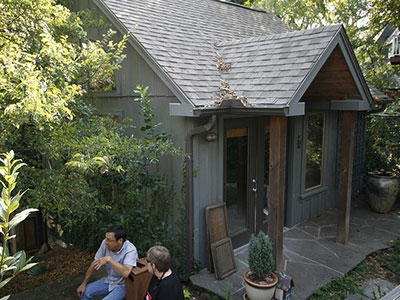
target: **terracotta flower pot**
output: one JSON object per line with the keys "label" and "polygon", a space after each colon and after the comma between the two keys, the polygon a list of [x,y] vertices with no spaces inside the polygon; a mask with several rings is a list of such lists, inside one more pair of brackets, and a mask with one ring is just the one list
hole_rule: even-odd
{"label": "terracotta flower pot", "polygon": [[276,286],[278,282],[278,278],[276,274],[272,272],[270,274],[273,279],[274,279],[272,283],[268,284],[260,284],[253,282],[252,281],[248,279],[247,275],[250,271],[249,269],[244,272],[243,276],[245,281],[245,284],[247,299],[252,300],[270,300],[273,298],[275,291]]}
{"label": "terracotta flower pot", "polygon": [[391,173],[385,172],[371,172],[366,181],[366,190],[370,206],[372,210],[376,212],[385,214],[389,212],[393,206],[396,200],[399,189],[399,182],[395,175]]}

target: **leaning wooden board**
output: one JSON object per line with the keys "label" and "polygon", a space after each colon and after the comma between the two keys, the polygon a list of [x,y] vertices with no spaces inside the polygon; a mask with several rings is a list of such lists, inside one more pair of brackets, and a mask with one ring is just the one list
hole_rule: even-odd
{"label": "leaning wooden board", "polygon": [[210,206],[205,208],[206,216],[206,221],[207,247],[208,265],[208,269],[210,272],[214,272],[214,268],[212,260],[212,255],[210,246],[211,244],[219,241],[228,237],[227,220],[226,206],[224,202],[216,205]]}
{"label": "leaning wooden board", "polygon": [[217,279],[222,279],[236,271],[236,268],[231,240],[228,233],[226,205],[224,202],[219,204],[207,207],[206,210],[207,241],[208,257],[208,268],[211,272],[216,271],[215,275]]}
{"label": "leaning wooden board", "polygon": [[233,253],[233,249],[231,240],[228,236],[227,238],[211,244],[211,249],[216,279],[220,280],[236,272],[236,265]]}

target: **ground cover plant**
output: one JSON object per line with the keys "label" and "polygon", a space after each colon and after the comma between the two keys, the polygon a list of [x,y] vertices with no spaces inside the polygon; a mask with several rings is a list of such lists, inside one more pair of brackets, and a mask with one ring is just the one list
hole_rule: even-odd
{"label": "ground cover plant", "polygon": [[[393,241],[393,246],[387,249],[381,250],[374,253],[369,256],[355,268],[351,271],[344,275],[336,278],[334,280],[317,291],[313,293],[309,300],[327,299],[332,300],[340,300],[345,298],[352,294],[361,293],[360,288],[364,281],[375,278],[380,278],[388,280],[395,284],[400,284],[400,268],[398,267],[400,264],[400,237],[395,241]],[[379,295],[378,299],[384,295]]]}

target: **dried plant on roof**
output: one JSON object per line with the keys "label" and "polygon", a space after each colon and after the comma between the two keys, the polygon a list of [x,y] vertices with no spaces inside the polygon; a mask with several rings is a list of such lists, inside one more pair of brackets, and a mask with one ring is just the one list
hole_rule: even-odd
{"label": "dried plant on roof", "polygon": [[217,64],[216,65],[218,70],[223,71],[229,71],[231,68],[231,63],[226,62],[224,58],[218,53],[216,53],[217,60]]}
{"label": "dried plant on roof", "polygon": [[217,106],[221,105],[224,100],[239,100],[245,106],[250,107],[248,106],[253,107],[254,105],[249,103],[247,98],[242,96],[238,96],[236,92],[237,91],[232,90],[230,87],[228,80],[221,80],[221,84],[219,87],[219,91],[217,92],[218,98],[213,100],[213,106]]}

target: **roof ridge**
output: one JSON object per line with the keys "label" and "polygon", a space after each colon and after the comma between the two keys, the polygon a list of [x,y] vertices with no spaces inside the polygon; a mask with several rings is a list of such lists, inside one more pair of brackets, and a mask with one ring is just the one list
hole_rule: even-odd
{"label": "roof ridge", "polygon": [[285,23],[287,23],[282,20],[282,18],[275,14],[264,9],[256,8],[247,6],[237,3],[232,2],[229,0],[210,0],[213,1],[218,2],[242,8],[252,11],[258,12],[270,15],[275,18],[276,18]]}
{"label": "roof ridge", "polygon": [[[316,28],[307,29],[303,30],[297,30],[279,33],[277,33],[255,36],[247,37],[239,39],[233,39],[220,41],[216,42],[214,46],[217,47],[221,47],[233,44],[243,44],[250,43],[256,40],[263,39],[261,38],[268,39],[273,39],[274,37],[278,38],[279,37],[289,37],[301,35],[298,33],[307,34],[311,34],[314,32],[318,33],[324,31],[328,31],[323,29],[326,29],[331,28],[336,30],[331,30],[334,31],[338,31],[344,25],[340,24],[334,24],[332,25],[328,25]],[[213,0],[216,1],[221,1],[219,0]]]}
{"label": "roof ridge", "polygon": [[238,3],[232,2],[228,0],[211,0],[214,1],[222,3],[239,7],[246,9],[253,10],[251,11],[256,11],[269,14],[276,16],[276,15],[263,9],[256,8],[243,5]]}

